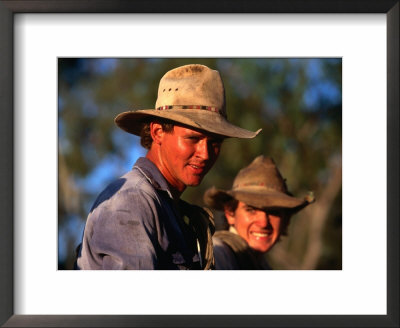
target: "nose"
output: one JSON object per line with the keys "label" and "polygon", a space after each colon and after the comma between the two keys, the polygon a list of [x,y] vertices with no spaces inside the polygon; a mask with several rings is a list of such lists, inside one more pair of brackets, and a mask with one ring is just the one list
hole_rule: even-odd
{"label": "nose", "polygon": [[260,227],[265,228],[270,227],[271,223],[270,222],[269,214],[267,212],[263,211],[259,211],[257,217],[257,222]]}
{"label": "nose", "polygon": [[202,159],[202,160],[206,160],[209,159],[209,144],[207,138],[204,138],[198,142],[196,150],[196,156]]}

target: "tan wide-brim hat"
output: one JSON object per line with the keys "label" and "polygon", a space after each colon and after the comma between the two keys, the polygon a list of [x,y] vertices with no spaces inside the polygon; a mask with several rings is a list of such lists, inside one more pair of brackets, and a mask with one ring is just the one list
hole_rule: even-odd
{"label": "tan wide-brim hat", "polygon": [[314,195],[310,193],[302,199],[294,197],[288,192],[286,184],[272,158],[263,156],[257,156],[250,165],[239,171],[233,183],[232,189],[228,190],[223,190],[213,187],[207,190],[204,195],[204,202],[210,207],[219,210],[224,210],[224,204],[233,198],[251,206],[262,209],[284,209],[293,214],[297,212],[314,201]]}
{"label": "tan wide-brim hat", "polygon": [[249,138],[255,137],[261,130],[254,132],[244,129],[234,125],[227,120],[225,96],[224,86],[219,72],[211,69],[206,66],[197,64],[192,64],[176,68],[169,71],[162,77],[160,81],[155,109],[148,109],[129,111],[123,112],[116,116],[115,123],[122,129],[130,134],[140,135],[143,123],[150,121],[155,118],[160,118],[183,124],[183,125],[226,137]]}

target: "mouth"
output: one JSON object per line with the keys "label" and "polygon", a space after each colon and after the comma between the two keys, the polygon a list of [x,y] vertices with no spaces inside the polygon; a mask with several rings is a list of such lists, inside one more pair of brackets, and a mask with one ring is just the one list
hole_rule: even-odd
{"label": "mouth", "polygon": [[253,231],[249,233],[251,234],[251,235],[258,239],[263,238],[267,238],[271,236],[272,235],[272,231],[270,232],[271,231],[263,232],[259,232]]}
{"label": "mouth", "polygon": [[203,173],[206,169],[206,165],[202,164],[189,164],[188,166],[191,168],[194,173],[195,174],[199,175]]}

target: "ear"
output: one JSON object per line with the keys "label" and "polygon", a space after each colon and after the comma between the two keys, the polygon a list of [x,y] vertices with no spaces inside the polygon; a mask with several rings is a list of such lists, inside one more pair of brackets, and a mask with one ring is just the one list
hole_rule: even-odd
{"label": "ear", "polygon": [[162,139],[165,132],[164,131],[161,124],[156,122],[151,122],[150,125],[150,134],[152,138],[154,143],[159,144],[161,144]]}
{"label": "ear", "polygon": [[224,209],[224,213],[227,220],[229,224],[230,225],[234,225],[235,223],[235,221],[234,212],[233,212],[229,209],[226,207]]}

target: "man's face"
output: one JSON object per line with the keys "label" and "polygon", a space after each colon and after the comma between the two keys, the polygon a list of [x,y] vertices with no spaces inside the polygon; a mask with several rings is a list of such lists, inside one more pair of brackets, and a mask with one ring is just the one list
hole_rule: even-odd
{"label": "man's face", "polygon": [[160,149],[158,161],[160,165],[158,165],[161,172],[170,184],[181,192],[187,186],[195,186],[199,185],[206,174],[214,164],[220,152],[223,138],[209,134],[207,134],[179,126],[174,126],[173,131],[169,133],[163,132],[160,141]]}
{"label": "man's face", "polygon": [[281,229],[282,214],[271,212],[269,213],[265,211],[248,205],[240,201],[239,201],[237,209],[232,213],[225,209],[225,214],[230,224],[234,226],[241,237],[246,240],[250,247],[260,252],[267,252],[277,241],[279,237]]}

